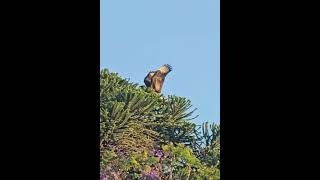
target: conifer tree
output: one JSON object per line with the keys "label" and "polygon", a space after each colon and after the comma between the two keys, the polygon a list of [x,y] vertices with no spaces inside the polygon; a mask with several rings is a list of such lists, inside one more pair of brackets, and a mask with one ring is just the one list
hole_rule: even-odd
{"label": "conifer tree", "polygon": [[[191,120],[195,118],[193,114],[196,109],[192,109],[191,101],[183,97],[173,96],[164,97],[163,95],[154,92],[148,88],[140,86],[121,77],[116,73],[112,73],[105,69],[100,72],[100,147],[101,169],[102,174],[112,179],[142,179],[153,176],[164,177],[168,176],[168,168],[173,170],[171,172],[172,177],[188,177],[186,178],[204,177],[213,173],[217,176],[218,169],[209,169],[212,167],[206,167],[203,162],[216,167],[217,162],[206,159],[205,154],[212,155],[211,147],[216,148],[217,127],[210,124],[210,130],[214,133],[209,134],[207,125],[205,125],[203,136],[200,136],[195,124]],[[173,167],[168,160],[173,157],[164,156],[165,149],[168,153],[177,153],[173,156],[180,157],[182,165]],[[169,151],[163,147],[167,148],[169,144],[175,151]],[[202,147],[201,143],[205,142],[206,146]],[[214,158],[219,157],[214,154]]]}

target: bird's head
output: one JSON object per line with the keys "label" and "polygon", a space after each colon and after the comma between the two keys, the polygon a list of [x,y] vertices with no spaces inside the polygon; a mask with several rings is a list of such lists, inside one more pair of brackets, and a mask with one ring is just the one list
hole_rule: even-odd
{"label": "bird's head", "polygon": [[159,71],[162,73],[167,74],[172,71],[172,67],[168,64],[165,64],[159,68]]}

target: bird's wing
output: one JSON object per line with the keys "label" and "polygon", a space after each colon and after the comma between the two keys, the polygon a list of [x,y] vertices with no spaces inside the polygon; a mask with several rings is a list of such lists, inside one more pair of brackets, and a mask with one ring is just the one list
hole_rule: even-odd
{"label": "bird's wing", "polygon": [[161,93],[162,85],[163,87],[164,78],[164,74],[160,73],[156,73],[152,78],[152,85],[151,83],[152,89],[154,89],[156,92]]}
{"label": "bird's wing", "polygon": [[144,77],[144,82],[147,87],[150,87],[151,85],[151,81],[152,77],[154,74],[154,72],[149,72],[145,78]]}

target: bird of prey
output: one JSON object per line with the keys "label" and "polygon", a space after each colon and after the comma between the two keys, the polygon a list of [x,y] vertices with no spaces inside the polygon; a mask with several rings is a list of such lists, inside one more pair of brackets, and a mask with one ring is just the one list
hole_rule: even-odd
{"label": "bird of prey", "polygon": [[149,87],[155,91],[155,92],[160,93],[166,76],[168,74],[172,71],[172,67],[170,65],[166,64],[162,65],[157,71],[150,71],[147,75],[144,80],[145,85],[148,87]]}

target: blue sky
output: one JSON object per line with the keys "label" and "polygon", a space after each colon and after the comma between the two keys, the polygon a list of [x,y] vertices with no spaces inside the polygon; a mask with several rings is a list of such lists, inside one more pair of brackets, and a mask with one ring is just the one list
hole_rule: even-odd
{"label": "blue sky", "polygon": [[191,100],[193,106],[199,109],[194,113],[200,116],[194,120],[198,125],[205,121],[220,123],[220,0],[101,0],[100,9],[101,7],[100,34],[101,39],[100,46],[100,69],[107,68],[111,71],[119,73],[120,76],[131,79],[130,81],[143,85],[143,79],[150,70],[155,70],[164,64],[170,64],[173,68],[172,72],[167,76],[162,91],[164,95],[174,95],[186,97]]}

